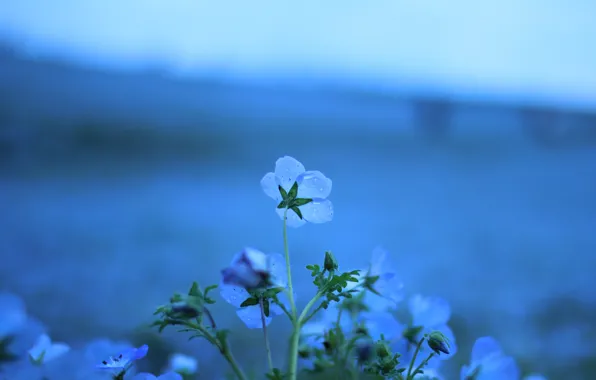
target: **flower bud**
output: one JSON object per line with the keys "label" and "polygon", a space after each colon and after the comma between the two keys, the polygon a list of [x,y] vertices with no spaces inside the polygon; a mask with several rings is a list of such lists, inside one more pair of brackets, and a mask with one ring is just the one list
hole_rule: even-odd
{"label": "flower bud", "polygon": [[428,335],[427,339],[427,343],[430,348],[437,354],[443,353],[445,354],[449,354],[449,344],[448,340],[445,335],[438,331],[433,331]]}
{"label": "flower bud", "polygon": [[390,355],[390,351],[388,346],[387,345],[384,341],[378,341],[375,346],[376,354],[381,358],[385,358],[389,356]]}
{"label": "flower bud", "polygon": [[372,341],[368,340],[364,341],[362,341],[357,344],[356,349],[357,359],[359,363],[364,363],[369,361],[373,356],[373,345]]}
{"label": "flower bud", "polygon": [[338,263],[333,254],[329,251],[328,250],[325,254],[324,265],[324,269],[327,271],[332,272],[338,269]]}

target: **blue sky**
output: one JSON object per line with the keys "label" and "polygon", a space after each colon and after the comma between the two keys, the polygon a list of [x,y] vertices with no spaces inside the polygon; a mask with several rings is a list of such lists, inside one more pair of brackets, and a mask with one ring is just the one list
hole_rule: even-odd
{"label": "blue sky", "polygon": [[20,0],[4,2],[0,11],[0,31],[18,38],[33,53],[56,53],[90,64],[134,67],[151,62],[160,62],[176,72],[187,73],[214,71],[237,75],[268,77],[303,75],[373,83],[389,87],[423,86],[464,96],[490,96],[551,101],[596,106],[596,26],[591,15],[596,14],[596,3],[586,0],[567,2],[560,0],[504,0],[497,2],[427,0],[407,1],[305,0],[291,3],[277,0],[255,1],[145,0]]}

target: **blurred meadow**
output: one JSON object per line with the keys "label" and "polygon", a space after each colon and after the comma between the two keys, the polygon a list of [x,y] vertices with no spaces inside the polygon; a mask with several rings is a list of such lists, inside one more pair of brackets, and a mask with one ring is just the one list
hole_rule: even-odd
{"label": "blurred meadow", "polygon": [[[460,32],[451,44],[422,36],[429,22],[406,26],[411,33],[420,32],[429,61],[421,62],[414,34],[397,57],[407,62],[390,72],[386,46],[361,43],[354,43],[354,56],[367,55],[378,67],[355,59],[342,66],[350,36],[339,19],[336,33],[333,20],[306,33],[298,21],[306,12],[286,10],[278,23],[266,23],[252,39],[240,35],[258,19],[221,34],[209,23],[203,27],[215,37],[209,42],[184,16],[182,2],[150,7],[168,12],[157,25],[167,38],[143,25],[151,20],[141,9],[135,39],[106,6],[100,23],[66,0],[51,6],[32,0],[21,2],[42,7],[34,18],[24,5],[9,4],[0,14],[0,179],[0,288],[24,298],[28,312],[46,325],[54,339],[76,345],[94,338],[126,339],[151,345],[147,370],[161,370],[170,352],[183,352],[199,358],[200,378],[216,379],[228,369],[214,348],[171,332],[160,335],[146,327],[156,307],[197,280],[204,286],[220,282],[220,272],[245,245],[269,252],[283,251],[282,223],[258,183],[281,156],[290,155],[333,180],[334,221],[288,231],[299,305],[304,305],[314,290],[305,265],[321,261],[325,250],[332,250],[344,270],[366,267],[373,249],[380,245],[389,251],[409,294],[437,295],[450,301],[459,353],[445,364],[446,379],[456,379],[477,336],[493,335],[526,372],[541,372],[550,379],[593,379],[596,373],[596,61],[586,46],[596,33],[569,10],[569,28],[535,21],[504,34],[501,46],[509,46],[521,30],[560,39],[526,39],[537,55],[551,48],[551,73],[542,67],[543,88],[538,77],[524,82],[524,73],[491,72],[499,63],[466,76],[466,68],[432,51],[467,52],[466,65],[484,67],[486,58],[472,51],[477,45]],[[219,324],[233,329],[232,344],[241,363],[260,374],[266,365],[261,330],[249,330],[238,319],[232,307],[219,299],[213,310]],[[284,364],[290,324],[279,317],[270,326],[275,361]],[[334,33],[323,61],[319,49],[309,56],[303,49],[318,36],[314,31]],[[350,5],[351,14],[370,6],[370,14],[361,14],[363,26],[372,26],[387,1],[374,5]],[[440,24],[446,34],[468,15],[462,1]],[[176,31],[197,33],[196,50],[188,34],[177,46],[174,31],[164,32],[177,14],[183,19]],[[443,5],[410,11],[406,2],[391,12],[430,12],[435,18],[452,8]],[[525,15],[540,6],[506,4],[511,14]],[[155,52],[133,50],[145,30],[146,50],[156,38]],[[503,67],[515,68],[515,55],[494,55]],[[284,72],[292,48],[305,59]],[[437,70],[425,77],[425,70],[434,59]],[[552,2],[551,14],[564,8],[561,2]],[[506,19],[497,17],[491,25],[505,27]],[[273,41],[262,36],[276,35],[278,27],[285,31]],[[226,13],[213,4],[214,19]],[[121,10],[132,17],[132,1]],[[111,20],[116,24],[110,33],[102,33]],[[398,22],[387,34],[401,34]],[[320,10],[329,15],[332,1]],[[586,11],[596,7],[580,1]],[[235,37],[241,49],[234,55]],[[182,57],[185,46],[194,53]],[[313,13],[320,6],[308,3]]]}

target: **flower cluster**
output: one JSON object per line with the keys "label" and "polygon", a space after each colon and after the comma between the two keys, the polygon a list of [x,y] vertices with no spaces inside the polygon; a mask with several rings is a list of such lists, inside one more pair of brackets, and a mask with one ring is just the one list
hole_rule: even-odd
{"label": "flower cluster", "polygon": [[137,348],[126,342],[116,342],[105,339],[96,339],[79,348],[73,348],[65,343],[52,341],[45,328],[40,322],[28,315],[23,301],[12,293],[0,293],[0,379],[21,380],[99,380],[109,378],[117,380],[132,379],[141,380],[145,379],[182,380],[184,375],[191,375],[199,370],[195,359],[177,353],[171,357],[169,368],[160,377],[149,373],[136,373],[134,366],[135,361],[143,359],[147,354],[149,348],[146,344]]}
{"label": "flower cluster", "polygon": [[[232,306],[240,320],[250,329],[262,329],[264,346],[268,361],[267,380],[296,380],[300,371],[321,374],[325,377],[358,379],[363,374],[389,379],[404,380],[443,379],[443,363],[458,352],[457,340],[450,327],[451,307],[446,299],[414,293],[407,298],[404,285],[386,250],[380,247],[373,250],[369,267],[342,271],[336,256],[330,251],[325,252],[320,261],[306,267],[314,286],[312,296],[302,308],[298,307],[292,277],[288,238],[288,227],[300,227],[307,223],[323,223],[333,220],[333,206],[329,198],[333,182],[319,171],[309,171],[296,159],[286,156],[277,160],[274,172],[267,173],[261,180],[262,190],[275,201],[275,211],[283,222],[283,254],[275,253],[266,254],[254,248],[246,247],[233,256],[229,266],[221,270],[221,283],[203,288],[195,281],[187,292],[174,294],[167,303],[157,308],[153,325],[162,331],[169,326],[212,344],[229,364],[234,378],[245,380],[249,379],[233,355],[228,338],[230,331],[217,324],[210,307],[216,302],[211,292],[218,288],[220,297]],[[53,342],[39,323],[28,317],[21,301],[12,295],[2,294],[0,301],[0,363],[7,363],[3,370],[11,374],[11,379],[55,378],[66,379],[64,366],[52,364],[69,362],[75,373],[74,379],[93,380],[98,374],[90,369],[106,372],[114,379],[188,379],[198,370],[197,361],[190,357],[179,354],[173,356],[165,373],[157,377],[148,373],[136,373],[134,363],[147,355],[148,345],[134,347],[128,344],[115,344],[106,340],[94,342],[78,350],[73,350],[66,344]],[[489,336],[477,339],[472,351],[470,363],[461,369],[461,380],[520,380],[520,372],[513,358],[504,354],[496,340]],[[286,369],[275,366],[269,343],[268,327],[275,316],[287,316],[292,326]],[[545,379],[539,375],[530,375],[525,380]]]}

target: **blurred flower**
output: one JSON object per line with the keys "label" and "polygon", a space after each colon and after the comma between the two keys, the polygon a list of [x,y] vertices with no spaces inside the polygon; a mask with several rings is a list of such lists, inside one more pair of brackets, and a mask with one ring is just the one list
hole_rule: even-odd
{"label": "blurred flower", "polygon": [[540,374],[531,374],[529,375],[524,377],[523,380],[547,380],[547,378]]}
{"label": "blurred flower", "polygon": [[65,354],[70,351],[70,347],[64,343],[53,343],[50,338],[47,334],[42,334],[38,339],[35,344],[28,352],[31,359],[33,363],[40,365],[46,363],[59,357]]}
{"label": "blurred flower", "polygon": [[367,296],[366,303],[369,309],[373,311],[386,311],[396,306],[404,297],[403,291],[404,285],[394,269],[389,259],[389,255],[387,251],[381,247],[377,247],[373,251],[370,263],[368,270],[361,272],[365,274],[361,277],[365,287],[371,291]]}
{"label": "blurred flower", "polygon": [[158,376],[156,376],[150,373],[142,373],[136,374],[133,378],[132,376],[132,380],[183,380],[183,376],[178,373],[174,372],[168,372]]}
{"label": "blurred flower", "polygon": [[457,353],[457,346],[455,341],[455,337],[451,329],[447,324],[451,315],[451,309],[449,304],[445,299],[438,297],[425,297],[421,295],[416,295],[410,298],[408,306],[412,319],[412,327],[422,327],[421,332],[415,337],[418,341],[423,334],[429,334],[436,330],[442,333],[449,343],[449,354],[439,356],[442,359],[448,359]]}
{"label": "blurred flower", "polygon": [[193,357],[179,353],[175,353],[170,357],[169,362],[169,370],[177,373],[184,374],[188,375],[196,373],[198,369],[198,364],[197,360]]}
{"label": "blurred flower", "polygon": [[24,302],[17,296],[3,291],[0,295],[0,341],[9,336],[15,335],[25,324],[27,320],[27,315]]}
{"label": "blurred flower", "polygon": [[462,367],[460,376],[461,380],[518,380],[520,377],[520,373],[514,359],[504,354],[499,343],[493,337],[482,337],[477,339],[472,349],[470,365]]}
{"label": "blurred flower", "polygon": [[[247,248],[233,259],[231,266],[223,271],[222,283],[219,288],[220,294],[224,300],[237,308],[237,315],[250,329],[262,328],[261,311],[261,306],[257,304],[241,307],[244,301],[254,296],[248,291],[263,291],[272,288],[285,288],[287,284],[287,274],[285,268],[285,259],[279,254],[266,255],[259,251]],[[277,304],[271,304],[269,309],[270,315],[265,317],[266,326],[270,323],[273,315],[279,315],[284,312]]]}
{"label": "blurred flower", "polygon": [[[229,266],[221,271],[223,284],[238,286],[250,291],[250,290],[268,287],[276,280],[273,276],[273,265],[280,264],[279,260],[275,261],[281,255],[267,255],[262,252],[252,248],[246,248],[235,256]],[[283,275],[284,271],[279,271],[278,275]],[[282,258],[283,262],[284,265],[286,261]],[[285,277],[281,280],[285,282]]]}
{"label": "blurred flower", "polygon": [[96,365],[96,369],[107,370],[111,370],[115,373],[119,373],[126,372],[133,365],[134,361],[144,358],[147,354],[148,350],[148,345],[144,345],[138,348],[130,348],[114,356],[110,356],[107,360],[103,360],[101,363]]}
{"label": "blurred flower", "polygon": [[[288,156],[284,156],[276,161],[275,172],[268,173],[261,179],[261,185],[265,193],[278,202],[282,202],[284,198],[281,193],[290,194],[293,186],[297,183],[297,192],[294,199],[305,200],[313,200],[307,203],[297,202],[296,209],[291,205],[282,205],[285,207],[278,207],[276,211],[282,220],[287,207],[288,208],[287,219],[287,225],[291,227],[299,227],[305,224],[307,221],[313,223],[324,223],[332,220],[333,216],[333,207],[331,202],[326,199],[330,194],[332,187],[332,181],[326,177],[319,171],[306,171],[304,166],[300,162],[293,158]],[[295,212],[298,209],[302,217]]]}

